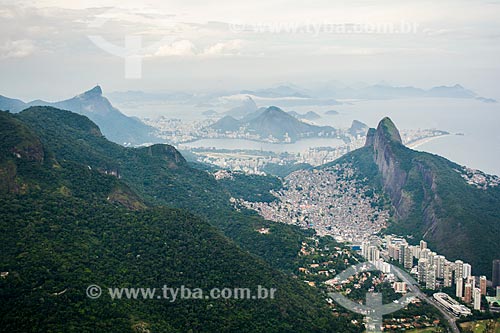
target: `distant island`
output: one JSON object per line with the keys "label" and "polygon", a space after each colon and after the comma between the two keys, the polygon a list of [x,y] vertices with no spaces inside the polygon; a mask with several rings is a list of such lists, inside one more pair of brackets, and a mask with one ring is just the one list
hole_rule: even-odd
{"label": "distant island", "polygon": [[300,120],[304,120],[313,121],[321,118],[321,116],[315,112],[313,111],[308,111],[307,113],[303,114],[299,113],[295,111],[289,111],[288,114],[289,114]]}
{"label": "distant island", "polygon": [[334,110],[328,110],[330,111],[326,111],[325,114],[328,115],[338,115],[339,113],[338,111]]}
{"label": "distant island", "polygon": [[218,115],[218,113],[214,110],[206,110],[208,111],[204,111],[202,114],[202,115],[210,117],[213,116]]}

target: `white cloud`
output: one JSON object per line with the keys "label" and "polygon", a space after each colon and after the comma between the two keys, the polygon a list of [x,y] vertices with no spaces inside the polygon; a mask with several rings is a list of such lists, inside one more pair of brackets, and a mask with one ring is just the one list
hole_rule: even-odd
{"label": "white cloud", "polygon": [[[34,68],[60,73],[61,83],[68,79],[67,72],[89,76],[101,76],[109,82],[127,84],[122,82],[122,59],[112,56],[92,43],[87,36],[95,35],[123,49],[129,36],[142,38],[142,55],[151,60],[144,64],[146,74],[140,83],[154,86],[159,80],[163,85],[168,77],[175,85],[182,80],[190,87],[194,76],[200,86],[218,84],[232,88],[234,83],[274,80],[286,80],[339,77],[367,80],[374,79],[423,80],[426,74],[429,80],[442,81],[445,75],[466,77],[461,83],[467,86],[469,77],[478,80],[498,76],[500,5],[486,1],[454,0],[429,0],[409,1],[381,0],[376,2],[365,0],[340,1],[318,0],[313,3],[301,0],[256,0],[252,2],[237,0],[220,0],[215,4],[198,0],[82,0],[78,1],[56,0],[0,0],[0,58],[24,57],[23,63],[10,78],[4,75],[4,80],[17,80],[20,87],[30,78],[38,79]],[[264,31],[234,31],[229,29],[234,25],[284,24],[294,26],[305,25],[377,25],[394,24],[397,28],[401,22],[418,23],[418,33],[361,33],[357,34],[324,32],[271,33]],[[0,61],[0,72],[12,70],[10,62]],[[68,87],[79,85],[76,81],[68,83]],[[189,71],[195,65],[197,71]],[[63,57],[69,61],[61,63]]]}
{"label": "white cloud", "polygon": [[191,40],[183,40],[175,41],[166,45],[162,45],[153,50],[149,49],[146,52],[146,57],[162,57],[177,56],[192,57],[196,56],[201,57],[209,57],[228,56],[239,55],[241,52],[243,41],[238,39],[236,40],[231,40],[223,42],[218,42],[203,49],[198,48]]}
{"label": "white cloud", "polygon": [[240,54],[242,49],[243,41],[239,39],[231,40],[225,42],[219,42],[213,45],[208,47],[203,51],[203,55],[208,56],[219,56],[236,55]]}
{"label": "white cloud", "polygon": [[1,44],[0,45],[0,58],[19,58],[26,57],[32,54],[36,50],[34,43],[30,40],[8,40]]}
{"label": "white cloud", "polygon": [[164,45],[159,47],[151,56],[159,57],[170,56],[191,56],[195,55],[196,46],[192,42],[188,40],[181,40],[179,41],[175,41],[168,45]]}
{"label": "white cloud", "polygon": [[0,18],[5,19],[10,19],[15,18],[15,13],[11,10],[8,8],[0,8]]}

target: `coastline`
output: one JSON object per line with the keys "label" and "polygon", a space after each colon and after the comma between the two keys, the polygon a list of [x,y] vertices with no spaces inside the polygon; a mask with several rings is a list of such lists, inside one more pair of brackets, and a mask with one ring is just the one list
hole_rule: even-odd
{"label": "coastline", "polygon": [[439,135],[430,137],[426,137],[421,139],[416,140],[406,144],[407,147],[413,149],[415,149],[424,144],[432,141],[436,139],[452,135],[453,134],[442,134],[444,135]]}

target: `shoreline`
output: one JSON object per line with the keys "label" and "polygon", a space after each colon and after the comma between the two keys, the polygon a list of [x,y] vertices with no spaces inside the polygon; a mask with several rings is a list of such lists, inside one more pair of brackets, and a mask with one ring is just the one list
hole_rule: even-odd
{"label": "shoreline", "polygon": [[409,148],[414,149],[415,149],[424,144],[432,141],[436,139],[452,135],[453,134],[442,134],[444,135],[439,135],[435,136],[427,137],[413,141],[405,145]]}

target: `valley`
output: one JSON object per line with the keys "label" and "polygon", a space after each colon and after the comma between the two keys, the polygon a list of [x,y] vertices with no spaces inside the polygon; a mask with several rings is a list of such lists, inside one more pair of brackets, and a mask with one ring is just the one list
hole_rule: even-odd
{"label": "valley", "polygon": [[[83,116],[50,107],[32,107],[18,114],[2,113],[2,133],[6,139],[2,147],[2,173],[6,175],[2,188],[4,244],[11,250],[0,268],[5,282],[15,291],[12,278],[22,277],[20,287],[30,283],[37,274],[29,269],[31,260],[43,261],[55,245],[65,250],[71,245],[54,243],[46,232],[63,232],[65,241],[79,242],[90,250],[91,257],[76,259],[81,267],[64,264],[69,270],[93,271],[95,265],[112,274],[108,278],[92,276],[105,286],[118,278],[137,279],[134,273],[126,273],[133,261],[157,250],[156,245],[167,246],[171,259],[194,262],[189,252],[186,259],[175,259],[184,245],[173,242],[177,234],[163,235],[152,229],[155,241],[148,239],[146,248],[138,247],[123,256],[121,273],[110,271],[111,259],[98,260],[107,250],[101,237],[114,239],[108,246],[123,246],[113,237],[119,237],[132,243],[141,242],[140,238],[124,238],[120,226],[111,222],[108,229],[102,229],[100,213],[119,220],[133,218],[127,222],[138,236],[146,226],[137,221],[158,221],[158,228],[167,223],[187,223],[186,228],[192,228],[191,221],[201,230],[187,231],[184,237],[190,238],[192,233],[206,236],[190,241],[193,245],[210,238],[229,252],[218,254],[225,261],[239,260],[238,272],[246,265],[278,276],[270,281],[272,287],[286,288],[286,292],[252,315],[253,324],[279,331],[289,323],[272,310],[273,302],[280,304],[300,290],[320,311],[313,317],[322,316],[331,311],[342,314],[326,321],[317,330],[338,327],[355,332],[362,327],[362,320],[329,302],[321,301],[321,294],[330,291],[327,280],[351,261],[374,260],[381,268],[393,259],[406,266],[405,251],[402,257],[391,253],[392,240],[388,241],[382,236],[405,225],[407,218],[416,218],[409,203],[415,204],[416,195],[397,194],[419,189],[405,186],[408,170],[417,159],[406,159],[414,152],[404,147],[398,130],[388,117],[382,120],[377,129],[369,129],[363,146],[331,162],[315,166],[305,165],[284,175],[283,182],[277,177],[221,169],[212,165],[188,162],[174,147],[160,144],[137,148],[125,148],[107,140],[96,125]],[[454,175],[456,185],[488,194],[498,188],[499,178],[462,167],[437,157],[425,157],[443,164],[441,173]],[[386,319],[385,324],[396,328],[419,327],[444,323],[439,315],[426,316],[435,310],[417,301],[400,315]],[[40,296],[49,293],[79,298],[79,288],[68,288],[70,284],[80,285],[94,280],[75,278],[65,268],[58,273],[60,282],[42,278]],[[134,327],[163,327],[153,315],[146,315],[140,307],[131,311],[122,308],[120,316],[133,314],[142,319],[133,321]],[[490,259],[455,255],[445,249],[443,253],[451,258],[444,262],[457,269],[458,258],[471,262],[474,271],[488,275],[481,263]],[[437,243],[419,227],[405,230],[408,242],[423,237],[442,251],[444,241]],[[153,255],[151,265],[171,269],[163,280],[170,284],[176,285],[178,270],[170,263],[158,262]],[[374,276],[365,288],[400,288],[396,281]],[[15,229],[7,229],[8,220],[31,221],[30,214],[40,211],[52,211],[60,222],[52,222],[51,212],[26,224],[18,222]],[[40,222],[37,238],[23,238],[24,248],[18,248],[14,242],[36,224]],[[337,252],[327,255],[336,258],[341,250],[344,260],[318,263],[317,251],[323,252],[320,257],[329,253],[331,247]],[[75,257],[63,251],[53,259],[53,266]],[[100,323],[124,330],[127,324],[120,318],[113,324],[102,318]],[[267,326],[258,319],[263,316],[276,316],[276,326]],[[17,263],[14,257],[33,251],[40,254]],[[434,283],[426,282],[425,287],[430,290],[446,287],[438,278]],[[224,276],[227,272],[217,271],[218,264],[210,262],[215,280]],[[91,216],[70,208],[78,206],[92,214],[96,224],[86,225]],[[75,225],[60,225],[65,219],[74,220],[73,213],[82,217]],[[302,319],[304,309],[295,304],[294,320]],[[74,228],[85,230],[81,240],[74,240],[68,235],[77,234]],[[185,309],[180,303],[172,311],[192,311],[199,314],[200,308]],[[86,316],[77,322],[71,319],[76,327],[90,325]],[[8,295],[7,308],[23,301]],[[204,248],[197,254],[197,261],[211,260],[203,254]],[[69,305],[64,298],[56,302],[55,309]],[[33,316],[30,310],[42,306],[34,303],[22,313]],[[18,325],[19,312],[6,325]],[[419,254],[408,252],[412,261],[422,259]],[[227,322],[227,331],[243,322]],[[165,310],[155,307],[148,310],[157,315]],[[69,203],[55,208],[54,203],[61,199]],[[248,272],[235,282],[246,281],[252,273]],[[86,302],[80,305],[91,312],[94,306]],[[179,320],[176,327],[195,327]],[[157,280],[156,270],[151,270],[149,279]],[[193,268],[188,275],[194,278],[200,275]],[[427,314],[423,320],[416,320],[416,314]],[[20,211],[9,209],[10,205],[22,207]],[[211,280],[203,279],[205,287],[210,287]],[[399,325],[401,317],[410,324]],[[404,239],[405,248],[414,249]],[[318,244],[329,243],[320,251]],[[389,174],[384,174],[386,168],[394,168]],[[303,261],[312,255],[313,262]],[[48,310],[43,314],[50,317],[52,312]],[[261,260],[259,266],[251,260]],[[37,244],[48,244],[47,249]],[[428,134],[441,135],[439,131]],[[383,153],[384,159],[376,160]]]}
{"label": "valley", "polygon": [[238,1],[38,0],[0,1],[0,333],[500,333],[500,122],[499,63],[500,1],[282,1],[272,0]]}

